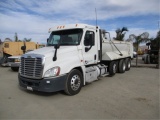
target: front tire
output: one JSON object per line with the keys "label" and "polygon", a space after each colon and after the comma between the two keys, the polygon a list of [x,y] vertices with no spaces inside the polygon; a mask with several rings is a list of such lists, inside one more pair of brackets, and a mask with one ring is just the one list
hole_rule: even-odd
{"label": "front tire", "polygon": [[19,67],[12,67],[10,68],[14,71],[18,71],[19,69]]}
{"label": "front tire", "polygon": [[82,77],[83,79],[82,74],[79,70],[75,69],[73,69],[69,74],[66,81],[65,88],[65,92],[66,94],[71,96],[74,95],[78,94],[80,92],[82,85],[83,81],[82,83]]}

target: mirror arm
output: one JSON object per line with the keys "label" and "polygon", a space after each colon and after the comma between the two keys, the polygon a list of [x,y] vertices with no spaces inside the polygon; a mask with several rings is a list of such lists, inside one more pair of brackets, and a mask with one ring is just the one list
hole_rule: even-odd
{"label": "mirror arm", "polygon": [[53,61],[56,61],[57,59],[57,49],[55,49],[55,53],[53,59]]}
{"label": "mirror arm", "polygon": [[55,45],[55,51],[53,59],[53,61],[56,61],[57,59],[57,48],[58,50],[60,46],[59,45]]}

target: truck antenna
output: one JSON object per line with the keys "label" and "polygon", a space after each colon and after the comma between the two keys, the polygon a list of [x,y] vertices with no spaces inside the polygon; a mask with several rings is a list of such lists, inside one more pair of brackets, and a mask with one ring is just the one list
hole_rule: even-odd
{"label": "truck antenna", "polygon": [[96,28],[97,26],[97,11],[95,7],[95,11],[96,19]]}

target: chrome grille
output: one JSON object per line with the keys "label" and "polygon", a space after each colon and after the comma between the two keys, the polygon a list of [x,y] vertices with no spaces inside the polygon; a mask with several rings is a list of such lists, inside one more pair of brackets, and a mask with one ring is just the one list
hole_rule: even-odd
{"label": "chrome grille", "polygon": [[42,76],[43,67],[42,64],[42,58],[36,58],[38,57],[34,58],[29,58],[21,57],[20,72],[20,73],[22,76],[31,78],[40,79]]}

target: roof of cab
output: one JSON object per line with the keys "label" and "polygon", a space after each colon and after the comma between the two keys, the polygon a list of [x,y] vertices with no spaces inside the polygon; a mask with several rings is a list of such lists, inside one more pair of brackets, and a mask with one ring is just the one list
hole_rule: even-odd
{"label": "roof of cab", "polygon": [[96,26],[85,24],[67,24],[65,25],[61,25],[50,28],[48,32],[56,31],[70,29],[79,28],[83,28],[81,29],[85,28],[96,29]]}

